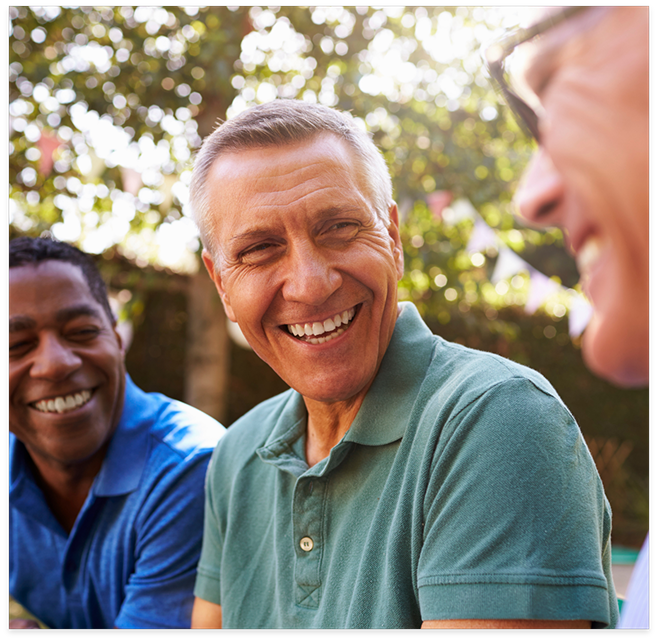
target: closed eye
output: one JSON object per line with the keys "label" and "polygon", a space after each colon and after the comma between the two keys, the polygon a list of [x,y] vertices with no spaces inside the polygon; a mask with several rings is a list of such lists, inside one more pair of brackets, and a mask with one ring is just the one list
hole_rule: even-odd
{"label": "closed eye", "polygon": [[262,242],[247,248],[239,253],[239,261],[246,264],[259,264],[268,261],[276,255],[280,247],[279,243],[266,242]]}
{"label": "closed eye", "polygon": [[331,225],[323,232],[323,236],[327,239],[332,240],[350,240],[357,234],[361,227],[359,223],[355,221],[340,221]]}
{"label": "closed eye", "polygon": [[243,251],[241,255],[244,255],[257,252],[262,251],[272,246],[272,244],[270,243],[262,243],[255,246],[251,247],[246,250]]}
{"label": "closed eye", "polygon": [[68,337],[72,340],[79,341],[83,341],[92,339],[99,335],[101,330],[96,327],[86,327],[73,330],[68,333]]}
{"label": "closed eye", "polygon": [[10,343],[9,348],[9,356],[19,356],[23,354],[28,351],[32,343],[32,340],[22,340],[14,343]]}

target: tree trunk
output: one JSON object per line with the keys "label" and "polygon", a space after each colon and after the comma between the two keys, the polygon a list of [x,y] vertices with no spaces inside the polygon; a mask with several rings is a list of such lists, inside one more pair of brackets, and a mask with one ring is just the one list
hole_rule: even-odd
{"label": "tree trunk", "polygon": [[198,272],[190,277],[188,296],[188,316],[185,388],[185,401],[221,422],[225,421],[227,410],[227,402],[230,367],[230,347],[225,313],[214,285],[205,269],[201,268]]}

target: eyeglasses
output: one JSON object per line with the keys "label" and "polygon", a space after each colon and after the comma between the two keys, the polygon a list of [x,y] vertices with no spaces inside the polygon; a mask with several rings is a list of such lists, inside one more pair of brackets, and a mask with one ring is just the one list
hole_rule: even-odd
{"label": "eyeglasses", "polygon": [[498,91],[511,110],[521,128],[538,142],[540,141],[539,124],[539,118],[535,110],[514,92],[510,87],[505,77],[504,61],[518,45],[525,43],[578,13],[590,7],[569,7],[544,19],[530,27],[516,30],[506,36],[499,41],[488,46],[484,52],[485,65]]}

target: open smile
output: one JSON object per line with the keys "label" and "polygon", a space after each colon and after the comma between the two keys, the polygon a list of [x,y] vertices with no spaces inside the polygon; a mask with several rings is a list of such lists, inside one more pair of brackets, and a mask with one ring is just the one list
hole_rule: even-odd
{"label": "open smile", "polygon": [[42,400],[28,405],[40,412],[47,413],[56,413],[60,414],[72,411],[86,405],[92,397],[93,393],[93,389],[89,389],[65,396],[60,396]]}
{"label": "open smile", "polygon": [[603,243],[600,237],[595,235],[590,235],[580,247],[575,256],[578,270],[581,275],[584,276],[591,272],[601,257],[603,250]]}
{"label": "open smile", "polygon": [[356,306],[351,308],[324,320],[305,323],[286,325],[288,332],[303,342],[307,342],[313,344],[321,344],[334,339],[341,335],[348,327],[355,315],[357,310]]}

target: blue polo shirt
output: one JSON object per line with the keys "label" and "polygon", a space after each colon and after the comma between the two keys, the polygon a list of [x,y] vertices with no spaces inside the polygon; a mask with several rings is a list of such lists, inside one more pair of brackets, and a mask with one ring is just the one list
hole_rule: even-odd
{"label": "blue polo shirt", "polygon": [[51,513],[32,473],[25,446],[10,433],[9,592],[24,607],[50,628],[178,628],[190,626],[193,586],[201,542],[204,479],[210,454],[225,430],[220,424],[196,409],[162,395],[144,393],[126,376],[125,402],[122,415],[99,472],[69,535]]}
{"label": "blue polo shirt", "polygon": [[301,395],[291,390],[261,404],[236,422],[217,446],[208,471],[204,540],[194,594],[222,606],[223,628],[416,628],[429,619],[564,619],[593,621],[596,627],[614,627],[618,614],[610,560],[611,513],[595,465],[574,419],[548,382],[538,373],[497,356],[449,343],[429,331],[412,304],[404,304],[379,370],[348,432],[324,460],[309,468],[305,458],[307,412]]}

